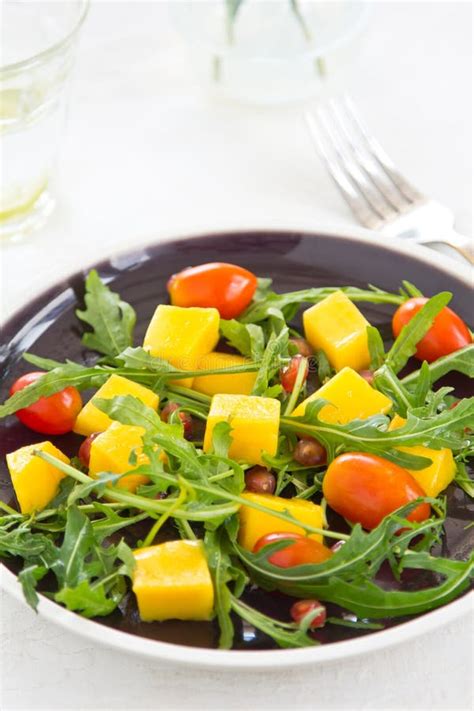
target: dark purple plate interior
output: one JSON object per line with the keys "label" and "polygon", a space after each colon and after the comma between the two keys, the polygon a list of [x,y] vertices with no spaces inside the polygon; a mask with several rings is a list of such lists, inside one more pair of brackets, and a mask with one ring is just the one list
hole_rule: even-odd
{"label": "dark purple plate interior", "polygon": [[[147,324],[157,304],[167,300],[166,283],[169,275],[187,266],[212,261],[234,262],[274,281],[274,289],[280,292],[324,285],[353,285],[365,287],[370,283],[389,291],[397,291],[403,279],[413,282],[428,296],[444,289],[453,292],[453,308],[468,322],[471,315],[472,294],[465,281],[430,264],[378,244],[297,232],[260,231],[227,233],[163,243],[102,262],[95,266],[112,288],[135,307],[138,317],[135,342],[140,344]],[[27,305],[3,327],[0,355],[1,371],[0,400],[6,399],[9,385],[21,374],[32,369],[21,357],[25,351],[55,359],[90,360],[92,355],[81,347],[79,323],[73,314],[82,301],[85,270],[58,284]],[[215,647],[218,637],[215,623],[182,622],[140,623],[133,599],[130,595],[124,602],[122,610],[98,621],[115,628],[148,638],[194,646]],[[450,487],[447,492],[449,516],[442,554],[462,558],[473,543],[473,529],[464,530],[473,515],[466,496],[458,488]],[[5,454],[22,446],[46,438],[27,430],[13,417],[1,422],[0,479],[2,499],[13,506],[15,501],[5,463]],[[289,600],[278,594],[248,591],[246,599],[267,612],[285,619],[288,613]],[[245,649],[273,648],[272,642],[252,628],[236,623],[236,648]],[[389,339],[392,307],[367,304],[361,307],[369,320]],[[334,626],[320,632],[320,642],[327,643],[366,633]],[[81,439],[76,434],[53,438],[56,444],[68,454],[75,454]],[[473,394],[472,383],[462,376],[454,376],[447,379],[456,389],[455,394],[462,397]],[[426,585],[426,580],[409,580],[410,587]],[[16,571],[15,562],[7,561],[7,566]]]}

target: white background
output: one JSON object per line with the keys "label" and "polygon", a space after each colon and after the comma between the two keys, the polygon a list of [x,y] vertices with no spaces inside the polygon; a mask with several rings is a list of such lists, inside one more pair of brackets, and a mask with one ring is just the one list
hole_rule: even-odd
{"label": "white background", "polygon": [[[58,208],[44,229],[26,241],[2,246],[2,309],[5,315],[57,278],[116,250],[131,247],[161,231],[185,233],[207,226],[287,224],[310,221],[315,227],[348,228],[353,220],[311,148],[300,118],[301,108],[271,109],[246,107],[212,100],[195,84],[184,47],[168,19],[166,3],[104,2],[93,5],[84,30],[71,96],[69,122],[62,153]],[[5,595],[2,600],[1,704],[3,709],[241,709],[310,709],[468,709],[472,703],[472,624],[465,619],[392,650],[309,670],[247,675],[199,672],[161,666],[95,646],[43,620]],[[361,52],[337,79],[337,86],[348,88],[388,152],[419,187],[455,210],[458,231],[471,234],[471,7],[469,3],[375,3]]]}

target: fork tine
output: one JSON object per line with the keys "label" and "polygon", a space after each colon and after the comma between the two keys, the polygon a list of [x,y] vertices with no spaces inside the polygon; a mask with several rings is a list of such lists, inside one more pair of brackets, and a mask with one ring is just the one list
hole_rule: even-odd
{"label": "fork tine", "polygon": [[366,173],[370,179],[392,207],[398,212],[404,212],[411,204],[404,194],[395,186],[378,162],[372,152],[367,149],[367,144],[361,140],[359,132],[348,115],[344,105],[340,100],[332,99],[329,102],[334,117],[337,124],[356,160],[360,166]]}
{"label": "fork tine", "polygon": [[329,173],[348,204],[357,220],[364,226],[370,229],[376,229],[382,222],[378,215],[367,202],[360,192],[357,191],[327,147],[318,123],[310,111],[305,111],[305,118],[309,131],[313,139],[317,152],[325,164]]}
{"label": "fork tine", "polygon": [[343,101],[347,113],[358,130],[368,149],[377,160],[387,175],[402,193],[411,203],[423,200],[424,196],[410,183],[401,175],[390,158],[377,140],[371,135],[360,116],[352,100],[349,96],[345,96]]}
{"label": "fork tine", "polygon": [[342,167],[346,172],[352,181],[358,188],[372,208],[385,220],[389,220],[395,217],[396,213],[392,207],[374,185],[372,181],[368,179],[366,174],[361,168],[350,151],[347,147],[343,138],[337,128],[334,118],[328,109],[318,108],[317,113],[319,119],[324,128],[327,135],[333,146]]}

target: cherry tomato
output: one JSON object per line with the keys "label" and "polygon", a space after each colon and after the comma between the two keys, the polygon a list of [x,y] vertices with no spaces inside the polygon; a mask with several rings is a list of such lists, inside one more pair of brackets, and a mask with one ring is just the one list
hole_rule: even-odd
{"label": "cherry tomato", "polygon": [[299,600],[292,605],[290,609],[290,614],[295,623],[299,623],[309,612],[313,612],[319,611],[310,623],[310,630],[324,626],[326,619],[326,608],[317,600],[311,600]]}
{"label": "cherry tomato", "polygon": [[276,478],[270,470],[260,465],[256,465],[245,472],[245,486],[247,491],[257,493],[273,494],[276,487]]}
{"label": "cherry tomato", "polygon": [[167,288],[173,305],[184,307],[213,307],[218,310],[222,318],[232,319],[240,315],[250,303],[257,287],[257,278],[253,273],[237,265],[215,262],[188,268],[173,276],[168,280]]}
{"label": "cherry tomato", "polygon": [[291,393],[294,387],[301,362],[304,361],[304,368],[303,383],[305,382],[308,376],[309,368],[309,364],[307,358],[299,354],[297,354],[291,358],[287,366],[286,366],[280,370],[280,381],[283,388],[287,393]]}
{"label": "cherry tomato", "polygon": [[[458,350],[470,344],[472,340],[469,329],[460,317],[448,307],[444,307],[434,320],[433,325],[418,344],[416,354],[417,358],[431,363],[441,357]],[[422,308],[428,299],[421,297],[416,297],[408,300],[399,307],[393,316],[392,325],[394,336],[398,336],[402,329]]]}
{"label": "cherry tomato", "polygon": [[88,436],[81,444],[78,451],[78,457],[83,465],[87,468],[89,468],[91,448],[92,443],[98,436],[101,432],[95,432]]}
{"label": "cherry tomato", "polygon": [[321,563],[332,557],[333,553],[320,542],[297,533],[285,532],[277,532],[263,535],[255,544],[253,551],[255,553],[265,546],[282,540],[289,539],[295,541],[284,548],[274,553],[267,558],[269,562],[278,567],[287,568],[300,565]]}
{"label": "cherry tomato", "polygon": [[[34,403],[25,408],[18,410],[15,414],[21,422],[32,430],[40,433],[53,435],[66,433],[72,430],[77,416],[82,407],[82,399],[77,389],[70,386],[48,397],[42,397]],[[41,372],[30,372],[17,379],[10,388],[10,396],[38,380],[45,373]]]}
{"label": "cherry tomato", "polygon": [[[183,426],[184,431],[184,435],[186,439],[191,439],[193,434],[193,421],[192,416],[188,413],[182,411],[178,413],[178,417],[181,422]],[[167,423],[172,413],[179,409],[179,404],[169,401],[164,407],[161,413],[161,419]]]}
{"label": "cherry tomato", "polygon": [[[323,481],[323,493],[330,507],[345,518],[354,523],[360,523],[365,529],[372,530],[389,514],[407,503],[425,495],[422,488],[409,472],[395,464],[375,455],[364,453],[354,452],[340,455],[329,466]],[[406,517],[411,521],[423,521],[430,516],[430,505],[422,502]]]}

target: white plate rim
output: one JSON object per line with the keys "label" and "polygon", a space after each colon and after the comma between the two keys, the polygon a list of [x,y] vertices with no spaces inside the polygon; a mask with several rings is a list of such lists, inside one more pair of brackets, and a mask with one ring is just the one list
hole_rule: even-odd
{"label": "white plate rim", "polygon": [[[405,642],[471,613],[474,607],[474,590],[442,607],[391,628],[353,639],[326,645],[296,649],[253,651],[207,649],[168,643],[133,635],[84,618],[65,609],[41,595],[37,613],[48,620],[90,641],[115,650],[169,663],[220,670],[238,671],[253,671],[325,663],[372,652]],[[333,231],[305,223],[294,223],[252,227],[223,226],[219,228],[204,226],[192,231],[164,230],[146,238],[138,244],[121,249],[109,256],[94,260],[94,265],[103,260],[114,259],[150,248],[162,242],[187,240],[213,236],[218,237],[227,232],[292,232],[296,234],[316,235],[330,239],[353,240],[368,244],[374,243],[390,252],[400,253],[423,262],[463,281],[472,288],[472,269],[441,254],[418,245],[395,238],[385,239],[382,245],[379,234],[357,228]],[[0,587],[19,601],[26,605],[17,577],[6,567],[0,563]],[[92,265],[86,264],[77,267],[68,275],[51,278],[51,286]],[[13,319],[21,310],[21,306],[2,321]],[[26,294],[22,304],[27,303],[28,299]]]}

